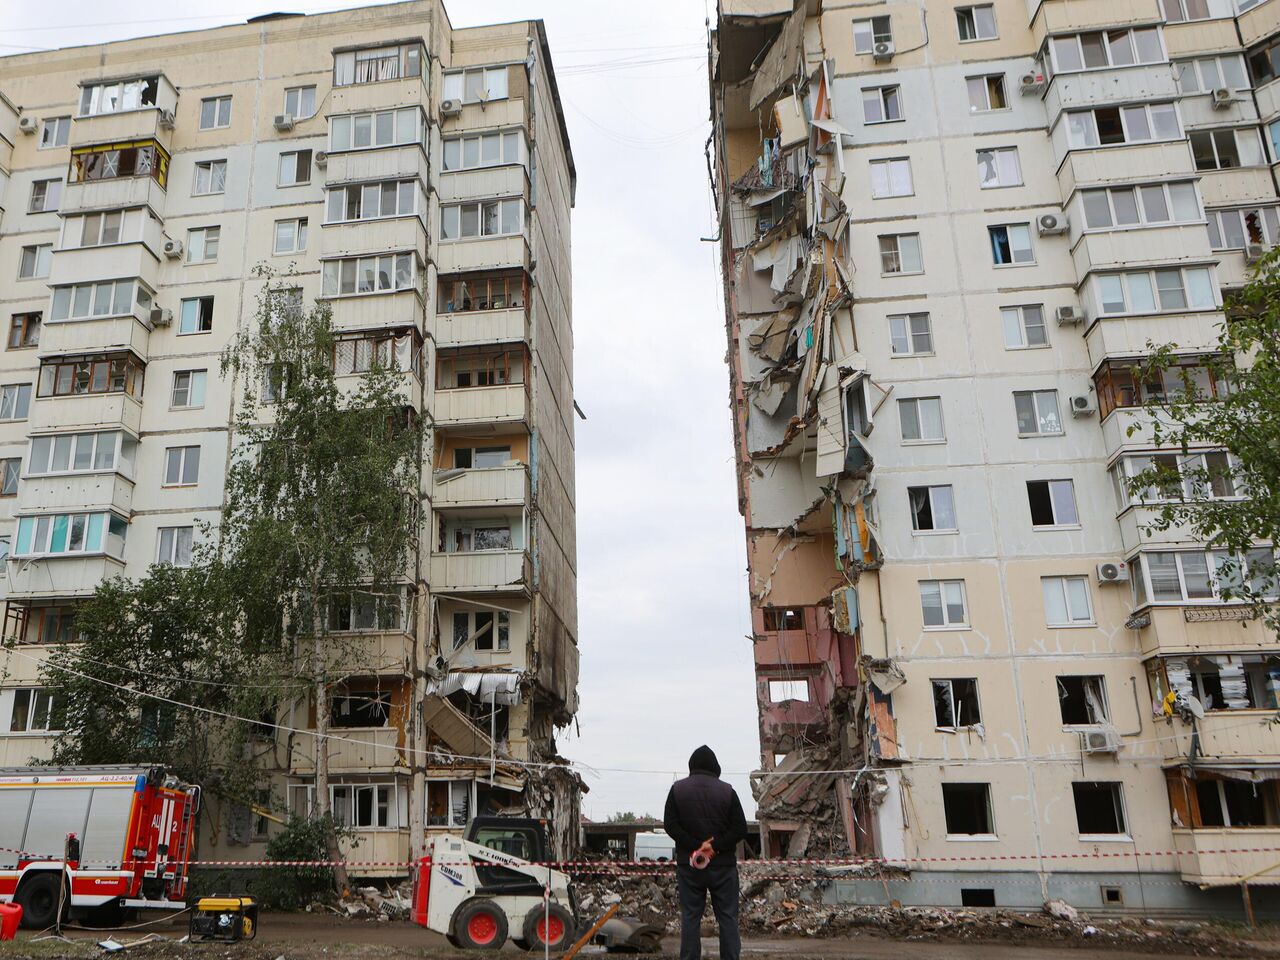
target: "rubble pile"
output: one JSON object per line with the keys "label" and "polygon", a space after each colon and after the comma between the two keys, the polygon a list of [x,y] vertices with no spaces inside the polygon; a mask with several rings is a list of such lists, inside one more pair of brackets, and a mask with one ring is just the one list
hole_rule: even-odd
{"label": "rubble pile", "polygon": [[583,874],[575,876],[573,881],[580,915],[588,919],[597,917],[615,903],[619,904],[618,916],[635,918],[663,929],[668,933],[679,934],[679,924],[675,874],[673,870],[648,874]]}
{"label": "rubble pile", "polygon": [[[338,901],[336,908],[327,908],[340,915],[352,919],[374,920],[383,922],[391,920],[409,920],[411,915],[411,883],[407,880],[395,887],[388,885],[383,890],[373,886],[356,887]],[[322,904],[312,904],[309,910],[326,909]]]}

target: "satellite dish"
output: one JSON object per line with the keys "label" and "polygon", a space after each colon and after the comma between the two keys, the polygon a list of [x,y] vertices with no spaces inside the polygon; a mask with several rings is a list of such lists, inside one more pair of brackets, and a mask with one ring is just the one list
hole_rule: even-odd
{"label": "satellite dish", "polygon": [[1188,709],[1192,715],[1198,719],[1203,719],[1205,715],[1205,710],[1200,700],[1193,696],[1189,696],[1184,698]]}

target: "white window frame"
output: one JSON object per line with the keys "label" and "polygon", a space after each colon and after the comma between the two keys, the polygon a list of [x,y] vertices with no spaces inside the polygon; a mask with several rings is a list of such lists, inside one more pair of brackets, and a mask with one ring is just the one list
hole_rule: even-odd
{"label": "white window frame", "polygon": [[[925,312],[915,312],[904,314],[888,314],[890,344],[892,357],[931,356],[935,353],[930,313]],[[904,349],[899,349],[900,344]]]}
{"label": "white window frame", "polygon": [[[1259,243],[1267,249],[1280,243],[1280,204],[1241,208],[1210,210],[1206,212],[1206,219],[1209,229],[1211,249],[1216,251],[1231,250],[1245,250],[1250,244]],[[1235,242],[1237,226],[1240,243]],[[1255,221],[1254,226],[1250,226],[1251,217]],[[1256,235],[1260,240],[1252,239]]]}
{"label": "white window frame", "polygon": [[[114,316],[132,316],[136,305],[149,311],[153,296],[142,282],[129,279],[52,287],[53,296],[50,314],[45,323],[64,322]],[[99,311],[99,304],[107,308]],[[76,312],[83,309],[88,312]]]}
{"label": "white window frame", "polygon": [[[1032,230],[1029,222],[988,225],[988,243],[991,252],[993,268],[998,269],[1033,266],[1037,263]],[[1011,260],[1004,262],[996,261],[996,241],[997,231],[1005,230],[1005,238]],[[1014,231],[1020,231],[1025,235],[1026,245],[1020,250],[1014,247]],[[1020,252],[1025,252],[1027,259],[1018,259]]]}
{"label": "white window frame", "polygon": [[[1024,304],[999,307],[1005,350],[1021,350],[1044,349],[1051,347],[1048,325],[1045,318],[1044,304]],[[1032,342],[1031,330],[1040,330],[1041,342]],[[1027,322],[1034,317],[1038,322]],[[1016,340],[1012,339],[1011,334],[1016,334]]]}
{"label": "white window frame", "polygon": [[195,162],[193,178],[192,196],[213,196],[225,193],[227,170],[227,159],[217,159]]}
{"label": "white window frame", "polygon": [[[41,133],[38,148],[42,150],[59,148],[67,146],[72,119],[71,115],[63,116],[44,118],[41,125]],[[50,125],[52,125],[53,134],[49,136]]]}
{"label": "white window frame", "polygon": [[[56,701],[49,688],[41,687],[16,687],[11,689],[14,695],[10,716],[4,718],[6,736],[27,736],[44,737],[61,731],[53,725]],[[20,692],[28,693],[27,711],[21,729],[15,729],[13,725],[14,715],[18,707],[16,695]],[[42,697],[44,710],[40,710]],[[38,715],[43,712],[43,719]]]}
{"label": "white window frame", "polygon": [[[142,109],[154,109],[158,104],[144,102],[143,97],[148,81],[154,81],[153,96],[158,97],[160,90],[159,74],[101,83],[83,85],[80,92],[79,111],[78,116],[85,117],[126,112]],[[115,99],[109,101],[108,92]]]}
{"label": "white window frame", "polygon": [[[113,209],[64,217],[60,249],[83,249],[132,242],[139,232],[136,228],[143,214],[139,209]],[[86,233],[92,230],[91,242],[86,242]]]}
{"label": "white window frame", "polygon": [[[962,579],[927,579],[918,581],[922,615],[922,629],[926,631],[949,631],[970,629],[966,582]],[[926,592],[937,594],[941,610],[942,620],[941,624],[927,624],[925,616]],[[949,607],[956,605],[957,599],[962,611],[961,619],[953,621]]]}
{"label": "white window frame", "polygon": [[[322,297],[327,298],[377,295],[417,289],[420,268],[414,252],[396,251],[373,256],[337,258],[322,261]],[[368,289],[360,289],[365,276],[372,276],[372,286]],[[381,277],[388,276],[388,286],[381,286]],[[352,289],[343,290],[349,278]],[[365,270],[372,270],[371,274],[361,273]]]}
{"label": "white window frame", "polygon": [[[1131,572],[1137,575],[1133,579],[1136,605],[1187,605],[1238,604],[1246,601],[1239,599],[1228,601],[1223,598],[1219,584],[1219,563],[1230,557],[1230,551],[1202,549],[1183,550],[1142,550],[1130,563]],[[1155,554],[1174,555],[1180,598],[1156,599],[1152,585],[1149,558]],[[1184,557],[1194,555],[1202,557],[1207,571],[1209,596],[1192,598],[1188,591]],[[1249,552],[1270,552],[1274,565],[1276,558],[1274,549],[1265,545],[1259,545]],[[1248,557],[1247,553],[1242,559],[1238,555],[1234,558],[1246,568],[1244,572],[1247,577]]]}
{"label": "white window frame", "polygon": [[[979,680],[975,677],[946,677],[944,678],[931,678],[931,691],[933,698],[935,725],[935,729],[949,732],[968,729],[982,725],[983,710],[979,693]],[[978,719],[973,723],[960,724],[954,690],[954,684],[961,680],[971,681],[973,685],[974,695],[977,707]],[[937,690],[943,686],[946,690],[946,696],[954,724],[948,725],[940,722],[937,715]]]}
{"label": "white window frame", "polygon": [[[1091,30],[1076,34],[1051,37],[1046,45],[1049,51],[1054,73],[1069,74],[1134,66],[1159,64],[1168,60],[1160,28],[1149,27]],[[1102,49],[1106,62],[1098,65],[1087,65],[1082,37],[1091,34],[1099,34],[1102,38]],[[1125,34],[1133,60],[1127,63],[1117,63],[1112,55],[1112,37]],[[1153,33],[1159,48],[1152,59],[1143,59],[1137,37],[1139,33]],[[1075,59],[1080,66],[1064,65],[1062,61],[1062,46],[1070,42],[1074,43]]]}
{"label": "white window frame", "polygon": [[[1125,801],[1123,781],[1088,781],[1092,784],[1105,784],[1112,788],[1113,800],[1117,809],[1120,830],[1116,833],[1102,834],[1092,834],[1078,833],[1079,839],[1084,842],[1113,841],[1131,842],[1130,822],[1128,816]],[[1073,812],[1075,811],[1074,788],[1073,790]]]}
{"label": "white window frame", "polygon": [[[1205,16],[1192,16],[1188,6],[1189,0],[1161,0],[1160,8],[1166,22],[1171,23],[1196,22],[1216,18],[1213,8],[1213,4],[1207,0],[1197,0],[1204,5]],[[1176,16],[1169,15],[1176,12]]]}
{"label": "white window frame", "polygon": [[[204,295],[190,298],[185,298],[180,301],[177,335],[184,336],[201,335],[211,333],[213,328],[213,314],[215,297],[211,295]],[[205,304],[206,300],[208,304],[207,317],[208,329],[202,329],[202,319],[206,317]],[[187,330],[189,317],[193,321],[191,328]]]}
{"label": "white window frame", "polygon": [[[1055,479],[1027,481],[1028,503],[1030,507],[1030,484],[1035,483],[1046,483],[1050,506],[1054,522],[1046,524],[1036,524],[1032,516],[1032,529],[1038,531],[1061,529],[1077,529],[1081,527],[1079,505],[1074,489],[1074,480],[1069,478],[1053,478]],[[1070,496],[1070,508],[1075,517],[1069,520],[1058,515],[1066,503],[1062,498]]]}
{"label": "white window frame", "polygon": [[[919,397],[902,398],[898,400],[899,424],[903,445],[917,445],[946,443],[946,432],[942,401],[940,396],[923,396]],[[920,414],[921,404],[926,402],[935,402],[937,406],[937,421],[940,432],[938,436],[924,436],[924,424]],[[915,438],[907,438],[906,422],[903,417],[908,404],[913,409],[917,427],[922,436]]]}
{"label": "white window frame", "polygon": [[[495,100],[507,99],[509,94],[508,65],[505,64],[473,67],[464,69],[446,71],[443,76],[443,100],[458,100],[464,103],[489,102]],[[479,91],[473,93],[474,85],[471,81],[471,76],[478,73],[482,75]]]}
{"label": "white window frame", "polygon": [[[523,163],[525,155],[522,130],[509,128],[480,133],[449,137],[442,140],[442,169],[445,173]],[[497,159],[485,159],[487,145],[497,143]],[[474,142],[475,162],[467,162],[470,149]]]}
{"label": "white window frame", "polygon": [[[424,825],[427,830],[464,829],[476,814],[476,785],[474,780],[466,779],[454,779],[439,777],[427,777],[426,782],[427,786],[423,791]],[[432,784],[444,784],[447,788],[446,807],[448,811],[447,824],[434,824],[430,822],[429,803]],[[466,819],[457,823],[455,801],[455,790],[465,790],[467,796]]]}
{"label": "white window frame", "polygon": [[156,563],[177,568],[189,568],[192,564],[192,554],[194,546],[194,525],[180,525],[178,526],[162,526],[157,529],[157,538]]}
{"label": "white window frame", "polygon": [[[288,218],[275,221],[273,229],[273,255],[281,255],[301,253],[306,252],[308,239],[308,217],[300,218]],[[294,242],[292,246],[286,247],[281,245],[281,227],[287,224],[292,225]]]}
{"label": "white window frame", "polygon": [[[1180,93],[1187,95],[1209,94],[1221,87],[1241,92],[1250,90],[1252,86],[1247,68],[1242,55],[1237,53],[1203,57],[1197,57],[1177,61],[1173,64]],[[1226,75],[1229,71],[1223,69],[1225,63],[1233,63],[1238,70],[1237,82],[1231,82]],[[1205,76],[1210,62],[1216,74],[1217,83]],[[1187,83],[1189,77],[1193,82]]]}
{"label": "white window frame", "polygon": [[[1172,224],[1197,222],[1204,219],[1194,181],[1176,181],[1171,183],[1140,183],[1111,187],[1082,189],[1080,202],[1083,219],[1082,229],[1086,232],[1134,229],[1151,226],[1164,226]],[[1089,198],[1106,200],[1108,224],[1095,225],[1090,223]],[[1133,222],[1120,223],[1121,215],[1129,211],[1117,209],[1117,198],[1131,193],[1133,200],[1133,210],[1139,218]],[[1185,200],[1188,189],[1195,209],[1189,217],[1178,218],[1174,189]],[[1150,200],[1155,191],[1160,192],[1167,216],[1163,219],[1157,219]]]}
{"label": "white window frame", "polygon": [[[1018,425],[1018,437],[1023,438],[1030,438],[1050,436],[1060,436],[1065,434],[1065,427],[1058,398],[1057,388],[1013,391],[1015,410],[1015,421]],[[1031,413],[1037,426],[1034,431],[1026,432],[1021,429],[1019,411],[1020,399],[1029,398]],[[1041,425],[1045,423],[1047,418],[1051,421],[1056,420],[1058,424],[1058,430],[1041,430]]]}
{"label": "white window frame", "polygon": [[871,190],[872,199],[878,199],[914,196],[913,177],[910,158],[906,157],[889,158],[873,160],[869,162]]}
{"label": "white window frame", "polygon": [[278,157],[276,187],[282,189],[309,185],[312,179],[313,152],[310,148],[292,151],[284,151]]}
{"label": "white window frame", "polygon": [[[423,133],[427,126],[420,107],[414,106],[380,111],[373,111],[329,117],[329,152],[341,152],[379,149],[390,146],[422,145]],[[382,132],[379,117],[391,116],[390,125],[391,140],[380,139]],[[410,116],[413,129],[409,139],[402,139],[402,127],[408,123]],[[361,127],[367,123],[368,143],[357,143],[361,133]]]}
{"label": "white window frame", "polygon": [[[1062,122],[1067,124],[1068,149],[1105,149],[1139,143],[1169,142],[1184,139],[1185,133],[1176,102],[1133,104],[1114,107],[1096,107],[1084,110],[1067,112]],[[1096,111],[1118,109],[1124,138],[1121,142],[1102,144],[1097,126]],[[1173,136],[1163,137],[1158,135],[1154,118],[1157,110],[1162,116],[1166,111],[1172,115],[1177,128]],[[1138,138],[1130,132],[1131,111],[1142,110],[1150,137]],[[1075,118],[1082,118],[1083,127],[1073,126]]]}
{"label": "white window frame", "polygon": [[[9,422],[24,421],[28,419],[32,392],[32,383],[17,383],[0,385],[0,422]],[[11,415],[5,416],[6,410]]]}
{"label": "white window frame", "polygon": [[[1014,146],[1001,147],[979,148],[976,153],[980,189],[987,190],[1023,186],[1024,182],[1022,173],[1018,148]],[[989,182],[983,179],[982,168],[984,154],[991,154],[991,167],[996,176],[996,181]],[[1010,171],[1005,169],[1006,165],[1002,159],[1012,156],[1012,166],[1016,174],[1016,182],[1004,182],[1003,174]]]}
{"label": "white window frame", "polygon": [[[913,535],[925,536],[939,534],[952,534],[958,532],[958,522],[954,492],[954,487],[950,484],[938,485],[911,485],[907,486],[908,502],[908,511],[911,517]],[[912,500],[913,491],[923,490],[929,502],[930,513],[934,525],[930,527],[920,527],[916,525],[917,517]],[[938,503],[944,499],[952,522],[951,526],[938,526],[939,509]]]}
{"label": "white window frame", "polygon": [[[525,214],[523,200],[518,197],[507,197],[481,201],[473,201],[440,205],[440,242],[454,242],[502,236],[517,236],[523,234]],[[498,233],[483,233],[485,221],[484,214],[486,208],[498,205]],[[466,208],[475,208],[475,220],[477,232],[473,234],[464,233],[467,217]],[[507,229],[510,211],[515,211],[515,230]]]}
{"label": "white window frame", "polygon": [[[284,114],[298,120],[309,119],[315,115],[315,105],[316,85],[303,85],[285,88]],[[294,99],[294,109],[290,109],[290,98]]]}
{"label": "white window frame", "polygon": [[[419,215],[424,202],[420,180],[414,179],[391,179],[386,180],[334,185],[327,189],[325,223],[350,223],[391,219]],[[394,197],[393,209],[388,212],[383,210],[383,197],[389,186]],[[351,216],[352,205],[349,199],[353,190],[358,194],[358,216]],[[406,209],[403,204],[407,194],[409,202]]]}
{"label": "white window frame", "polygon": [[[55,476],[102,472],[115,472],[122,467],[136,449],[136,440],[126,439],[122,430],[50,434],[39,434],[31,437],[26,464],[26,476]],[[59,455],[57,447],[65,440],[66,469],[55,469],[55,460]],[[82,446],[87,454],[89,467],[76,466]],[[126,456],[126,443],[128,443],[130,456]]]}
{"label": "white window frame", "polygon": [[[993,4],[973,4],[955,8],[958,43],[972,43],[998,39],[998,23],[995,13],[995,8]],[[990,34],[984,34],[984,28],[989,24],[983,23],[978,11],[984,11],[989,18]],[[972,36],[965,37],[966,28],[964,17],[967,17]]]}
{"label": "white window frame", "polygon": [[852,23],[852,32],[855,54],[873,54],[875,43],[892,42],[893,38],[892,27],[892,19],[888,14],[874,17],[854,19]]}
{"label": "white window frame", "polygon": [[[1112,272],[1095,274],[1091,280],[1093,297],[1098,316],[1142,315],[1181,312],[1213,312],[1221,307],[1220,293],[1212,266],[1197,267],[1167,267],[1151,270]],[[1171,272],[1179,274],[1181,295],[1187,306],[1163,306],[1157,275],[1166,275]],[[1118,278],[1119,288],[1125,300],[1121,310],[1109,310],[1103,291],[1104,284],[1109,284],[1113,278]],[[1151,308],[1136,309],[1134,292],[1142,290],[1150,295]],[[1191,294],[1208,292],[1210,300],[1193,302]],[[1197,286],[1189,282],[1189,278],[1202,275],[1205,279]]]}
{"label": "white window frame", "polygon": [[[204,131],[229,128],[231,123],[232,96],[228,94],[205,98],[200,100],[199,130]],[[207,112],[211,112],[211,118],[206,117]],[[211,119],[210,123],[206,123],[206,119]]]}
{"label": "white window frame", "polygon": [[[1215,165],[1211,167],[1202,167],[1196,162],[1196,169],[1203,172],[1230,169],[1259,167],[1267,165],[1267,154],[1260,128],[1252,126],[1241,126],[1194,130],[1188,132],[1188,139],[1192,145],[1193,158],[1197,155],[1195,141],[1206,138],[1212,147]],[[1219,146],[1218,134],[1230,133],[1235,144],[1236,156],[1239,162],[1223,164]],[[1255,141],[1257,162],[1248,162],[1245,157],[1244,138],[1252,134]]]}
{"label": "white window frame", "polygon": [[[1012,107],[1006,75],[1001,73],[966,76],[966,90],[971,114],[1010,111]],[[1003,102],[1000,106],[992,106],[993,81]],[[979,89],[981,93],[981,105],[975,101],[975,93]],[[975,87],[975,82],[980,82],[980,87]]]}
{"label": "white window frame", "polygon": [[[174,371],[170,397],[170,408],[175,410],[200,409],[205,405],[207,389],[207,369],[190,369]],[[179,380],[182,376],[187,378],[185,386],[179,388]],[[185,402],[179,402],[180,396],[185,398]]]}
{"label": "white window frame", "polygon": [[[198,485],[202,446],[196,445],[165,447],[162,479],[161,486],[166,488],[187,487],[194,487]],[[176,466],[178,479],[171,482],[169,478],[171,466]],[[188,471],[191,475],[188,479]]]}
{"label": "white window frame", "polygon": [[[924,273],[922,246],[919,233],[881,234],[877,238],[880,255],[881,273],[882,277],[920,275]],[[905,269],[907,256],[904,252],[903,240],[910,240],[908,247],[914,245],[914,257],[917,262],[914,269]],[[896,264],[897,269],[887,269]]]}
{"label": "white window frame", "polygon": [[[63,185],[63,178],[45,178],[33,180],[28,202],[28,213],[34,214],[49,212],[55,212],[59,209]],[[39,198],[39,202],[37,206],[37,198],[38,188],[44,188]]]}
{"label": "white window frame", "polygon": [[[188,230],[185,252],[185,262],[189,264],[199,264],[216,262],[218,257],[218,249],[220,242],[220,226],[210,226],[199,228],[193,228]],[[208,252],[212,249],[212,255]],[[197,252],[201,255],[196,257]]]}
{"label": "white window frame", "polygon": [[[51,266],[51,258],[53,250],[53,243],[29,245],[22,247],[20,252],[19,263],[18,279],[44,279],[48,278]],[[30,265],[28,271],[28,259],[30,259]]]}
{"label": "white window frame", "polygon": [[[903,122],[905,118],[902,101],[901,85],[896,84],[885,85],[862,88],[863,120],[864,125]],[[879,115],[879,119],[871,119],[867,109],[872,103],[876,103],[876,110]],[[889,116],[891,105],[897,112],[897,116]]]}
{"label": "white window frame", "polygon": [[[1044,601],[1046,627],[1057,629],[1096,626],[1088,577],[1083,575],[1042,576],[1041,582]],[[1065,621],[1053,621],[1050,616],[1050,599],[1051,593],[1057,597],[1066,616]],[[1076,609],[1081,596],[1078,592],[1073,598],[1072,587],[1083,590],[1083,610]]]}

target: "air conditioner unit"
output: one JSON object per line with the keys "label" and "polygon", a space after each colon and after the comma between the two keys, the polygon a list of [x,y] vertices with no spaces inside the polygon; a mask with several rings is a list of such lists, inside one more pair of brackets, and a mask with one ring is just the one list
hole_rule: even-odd
{"label": "air conditioner unit", "polygon": [[172,110],[161,110],[159,117],[159,124],[161,128],[170,130],[174,128],[176,116]]}
{"label": "air conditioner unit", "polygon": [[1059,306],[1056,311],[1056,317],[1057,323],[1061,326],[1078,324],[1083,322],[1085,318],[1083,313],[1073,306]]}
{"label": "air conditioner unit", "polygon": [[170,259],[179,259],[183,254],[184,249],[183,244],[180,240],[170,239],[166,239],[163,244],[163,254]]}
{"label": "air conditioner unit", "polygon": [[1043,74],[1038,72],[1030,72],[1020,77],[1020,87],[1022,95],[1033,95],[1041,93],[1045,87],[1045,78]]}
{"label": "air conditioner unit", "polygon": [[1121,746],[1119,732],[1112,727],[1102,727],[1097,729],[1082,731],[1081,736],[1083,750],[1087,753],[1106,753],[1113,754],[1118,753]]}
{"label": "air conditioner unit", "polygon": [[457,99],[446,99],[441,102],[440,111],[442,116],[448,117],[457,116],[462,112],[462,102]]}
{"label": "air conditioner unit", "polygon": [[327,151],[319,150],[314,153],[313,160],[316,167],[323,168],[327,165],[328,156]]}
{"label": "air conditioner unit", "polygon": [[1075,395],[1070,397],[1070,406],[1073,417],[1083,417],[1094,413],[1096,408],[1093,398],[1087,394]]}
{"label": "air conditioner unit", "polygon": [[1248,243],[1245,249],[1245,255],[1246,263],[1253,264],[1257,262],[1264,256],[1266,251],[1263,245],[1255,243]]}
{"label": "air conditioner unit", "polygon": [[286,132],[291,131],[294,127],[294,117],[289,114],[281,114],[274,117],[273,125],[276,130],[280,132]]}
{"label": "air conditioner unit", "polygon": [[38,120],[34,117],[28,116],[24,116],[19,119],[18,128],[22,133],[30,135],[36,133],[38,128]]}
{"label": "air conditioner unit", "polygon": [[1039,235],[1043,236],[1060,235],[1067,232],[1069,224],[1068,219],[1065,214],[1057,213],[1049,213],[1040,216],[1037,221]]}
{"label": "air conditioner unit", "polygon": [[874,43],[872,52],[874,61],[879,62],[887,62],[893,59],[896,52],[895,44],[891,41],[882,41]]}
{"label": "air conditioner unit", "polygon": [[157,307],[153,307],[150,313],[150,320],[153,327],[165,327],[171,325],[173,318],[173,312],[169,309]]}
{"label": "air conditioner unit", "polygon": [[1231,90],[1225,87],[1215,88],[1212,92],[1212,104],[1215,109],[1226,109],[1233,103],[1235,99]]}
{"label": "air conditioner unit", "polygon": [[1098,582],[1104,584],[1124,583],[1130,581],[1130,573],[1127,564],[1121,561],[1100,562],[1096,567]]}

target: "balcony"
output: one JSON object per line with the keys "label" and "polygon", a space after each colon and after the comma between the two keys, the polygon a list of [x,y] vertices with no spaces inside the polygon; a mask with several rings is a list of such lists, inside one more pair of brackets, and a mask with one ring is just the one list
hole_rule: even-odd
{"label": "balcony", "polygon": [[1083,186],[1132,181],[1150,180],[1153,171],[1160,171],[1162,177],[1172,178],[1183,175],[1190,177],[1198,176],[1188,141],[1173,141],[1070,151],[1063,160],[1057,172],[1063,196],[1068,198],[1074,190]]}
{"label": "balcony", "polygon": [[1239,167],[1230,169],[1201,171],[1199,183],[1203,205],[1208,208],[1237,204],[1257,204],[1265,198],[1274,198],[1276,194],[1270,167]]}
{"label": "balcony", "polygon": [[326,224],[322,227],[320,250],[323,258],[345,257],[411,250],[416,251],[420,259],[425,259],[428,239],[425,223],[418,215],[393,218]]}
{"label": "balcony", "polygon": [[1247,89],[1235,91],[1235,99],[1224,107],[1214,105],[1213,99],[1210,93],[1182,97],[1179,103],[1179,108],[1184,128],[1190,130],[1234,124],[1256,124],[1258,120],[1258,111],[1255,107]]}
{"label": "balcony", "polygon": [[425,78],[416,76],[391,80],[335,86],[329,96],[328,115],[339,115],[377,111],[417,105],[426,109],[429,104],[429,94]]}
{"label": "balcony", "polygon": [[528,179],[523,165],[513,163],[499,166],[445,173],[440,178],[439,185],[440,203],[446,203],[454,201],[481,200],[517,196],[528,199]]}
{"label": "balcony", "polygon": [[53,750],[53,736],[25,734],[7,734],[0,738],[0,766],[28,766],[34,761],[40,762],[51,759]]}
{"label": "balcony", "polygon": [[1110,358],[1130,358],[1147,354],[1149,350],[1148,343],[1175,343],[1180,351],[1212,351],[1217,343],[1216,327],[1222,322],[1222,314],[1216,313],[1186,313],[1106,318],[1099,319],[1088,328],[1085,337],[1091,366],[1095,367]]}
{"label": "balcony", "polygon": [[435,245],[435,252],[438,274],[447,274],[474,271],[482,271],[516,267],[528,269],[529,265],[528,245],[523,235],[480,238],[442,242]]}
{"label": "balcony", "polygon": [[814,702],[793,700],[775,704],[763,698],[760,702],[760,728],[762,737],[769,738],[810,732],[825,725],[826,721],[826,712],[822,706]]}
{"label": "balcony", "polygon": [[433,398],[432,414],[438,426],[463,426],[495,428],[498,424],[528,423],[528,393],[526,383],[515,383],[507,385],[437,389]]}
{"label": "balcony", "polygon": [[[173,128],[161,122],[162,112],[161,107],[145,107],[134,110],[75,117],[69,135],[69,146],[73,148],[87,145],[107,143],[122,143],[145,139],[158,141],[168,152],[172,149]],[[172,110],[176,104],[176,94],[174,94],[173,103],[165,109]]]}
{"label": "balcony", "polygon": [[[153,290],[158,286],[159,260],[156,251],[142,241],[94,247],[55,249],[51,257],[49,287],[67,285],[89,281],[123,278],[139,278]],[[159,241],[159,225],[155,223],[155,240]]]}
{"label": "balcony", "polygon": [[407,827],[398,829],[370,829],[348,828],[339,841],[339,848],[343,856],[350,861],[373,862],[382,866],[361,866],[355,872],[362,877],[404,877],[405,868],[398,865],[409,860],[409,831]]}
{"label": "balcony", "polygon": [[[1276,713],[1274,709],[1212,710],[1197,722],[1200,736],[1200,746],[1207,764],[1217,760],[1236,762],[1250,760],[1256,761],[1271,760],[1280,755],[1280,727],[1269,723]],[[1162,740],[1164,757],[1179,760],[1187,757],[1191,746],[1192,728],[1180,719],[1175,719]],[[1280,860],[1280,851],[1274,859]]]}
{"label": "balcony", "polygon": [[[1268,868],[1280,861],[1280,827],[1244,827],[1240,828],[1200,828],[1192,829],[1173,828],[1174,847],[1178,853],[1178,866],[1183,880],[1189,883],[1212,885],[1238,884],[1240,878]],[[1249,880],[1252,885],[1280,885],[1280,867]]]}
{"label": "balcony", "polygon": [[66,597],[91,595],[102,581],[124,574],[125,565],[122,560],[103,555],[81,556],[67,554],[62,556],[32,559],[8,558],[9,585],[7,593],[8,599],[24,599],[42,597]]}
{"label": "balcony", "polygon": [[408,675],[415,645],[414,637],[406,632],[394,631],[367,630],[358,632],[331,633],[328,637],[330,660],[329,668],[331,673],[353,674],[358,673],[363,676],[386,676],[403,677]]}
{"label": "balcony", "polygon": [[1039,47],[1048,33],[1069,33],[1131,24],[1144,25],[1164,19],[1156,0],[1131,0],[1122,7],[1108,0],[1074,0],[1070,3],[1044,3],[1039,0],[1027,0],[1027,15],[1034,18],[1031,26],[1034,32],[1035,46]]}
{"label": "balcony", "polygon": [[477,593],[528,593],[532,583],[532,561],[523,549],[490,551],[443,553],[432,553],[430,565],[430,587],[434,592]]}
{"label": "balcony", "polygon": [[[423,403],[423,386],[417,374],[409,371],[403,371],[396,374],[396,379],[400,396],[407,406],[411,406],[415,410],[421,410]],[[357,373],[336,377],[336,383],[339,393],[344,396],[352,396],[358,393],[363,379]]]}
{"label": "balcony", "polygon": [[124,516],[129,516],[132,508],[133,481],[112,470],[91,473],[23,478],[20,484],[17,500],[17,511],[24,513],[59,513],[112,510]]}
{"label": "balcony", "polygon": [[334,297],[328,300],[332,310],[333,327],[340,332],[407,328],[411,327],[422,333],[424,326],[424,307],[419,293],[413,289],[393,292]]}
{"label": "balcony", "polygon": [[[334,738],[327,742],[330,774],[352,773],[390,772],[407,764],[404,750],[399,746],[403,731],[393,725],[373,728],[329,728]],[[314,775],[316,739],[304,733],[295,733],[291,735],[289,768],[292,775]]]}
{"label": "balcony", "polygon": [[1045,106],[1051,125],[1061,111],[1075,108],[1147,101],[1165,101],[1177,99],[1180,95],[1171,66],[1167,63],[1057,74],[1052,78],[1045,96]]}
{"label": "balcony", "polygon": [[432,322],[434,338],[439,347],[508,343],[529,340],[529,324],[525,308],[520,307],[503,310],[483,310],[449,313],[437,312]]}
{"label": "balcony", "polygon": [[[95,319],[48,322],[42,326],[37,353],[39,357],[53,357],[129,349],[145,362],[148,358],[148,350],[150,331],[149,324],[136,315]],[[135,303],[134,308],[137,313],[144,312]]]}
{"label": "balcony", "polygon": [[492,128],[507,127],[527,124],[528,115],[524,98],[512,98],[483,102],[464,104],[459,115],[452,117],[441,117],[441,136]]}
{"label": "balcony", "polygon": [[124,393],[39,397],[32,404],[30,414],[30,433],[48,432],[78,429],[90,430],[114,428],[122,428],[137,436],[140,432],[142,402]]}
{"label": "balcony", "polygon": [[137,176],[87,181],[65,184],[59,211],[62,215],[99,210],[146,206],[163,218],[166,194],[164,188],[151,176],[141,175]]}
{"label": "balcony", "polygon": [[1249,611],[1245,606],[1227,604],[1185,604],[1176,606],[1148,605],[1137,612],[1150,619],[1148,624],[1138,630],[1139,649],[1143,656],[1162,655],[1274,652],[1275,639],[1260,620],[1248,619]]}
{"label": "balcony", "polygon": [[1194,262],[1203,263],[1217,259],[1210,249],[1208,233],[1203,223],[1185,224],[1081,233],[1072,250],[1077,276],[1083,278],[1089,271],[1132,268]]}
{"label": "balcony", "polygon": [[370,150],[357,150],[331,154],[325,172],[325,183],[331,185],[346,182],[363,182],[392,179],[417,179],[424,184],[429,184],[429,168],[425,151],[418,145],[411,145]]}
{"label": "balcony", "polygon": [[522,464],[513,466],[487,467],[436,471],[433,478],[432,505],[437,509],[469,508],[487,506],[522,506],[529,501],[529,479],[528,468]]}

